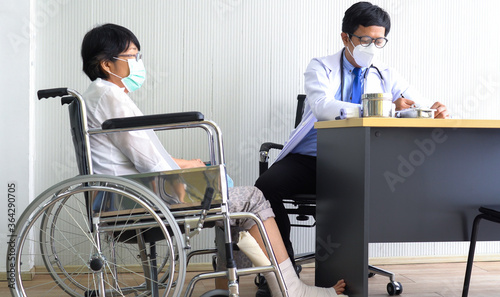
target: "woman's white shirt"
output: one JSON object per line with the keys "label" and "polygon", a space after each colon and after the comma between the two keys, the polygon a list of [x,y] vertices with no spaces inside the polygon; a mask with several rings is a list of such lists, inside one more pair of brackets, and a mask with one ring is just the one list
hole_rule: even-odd
{"label": "woman's white shirt", "polygon": [[[166,171],[179,168],[161,144],[154,131],[150,130],[91,135],[90,140],[91,153],[94,174],[123,175],[150,172]],[[144,115],[123,89],[110,82],[98,78],[92,83],[83,95],[87,108],[88,128],[100,128],[103,122],[109,119]]]}

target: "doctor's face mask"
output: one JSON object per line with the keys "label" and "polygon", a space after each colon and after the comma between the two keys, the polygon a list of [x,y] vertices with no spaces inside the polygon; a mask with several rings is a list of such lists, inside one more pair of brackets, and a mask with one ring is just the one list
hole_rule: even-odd
{"label": "doctor's face mask", "polygon": [[380,49],[376,47],[374,43],[372,43],[368,46],[363,46],[360,44],[356,46],[353,43],[351,38],[349,38],[349,40],[353,46],[354,48],[353,52],[350,51],[348,46],[346,46],[347,49],[357,64],[363,68],[366,68],[371,66],[373,61],[375,57],[378,53]]}

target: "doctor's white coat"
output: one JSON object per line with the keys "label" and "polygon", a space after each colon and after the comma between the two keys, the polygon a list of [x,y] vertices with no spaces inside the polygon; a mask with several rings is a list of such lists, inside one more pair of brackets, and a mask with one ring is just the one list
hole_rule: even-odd
{"label": "doctor's white coat", "polygon": [[[301,123],[292,131],[288,140],[276,160],[277,162],[284,157],[305,137],[316,121],[322,121],[333,120],[340,115],[340,109],[345,108],[350,108],[360,106],[357,104],[336,100],[335,95],[340,87],[341,83],[341,70],[340,59],[343,51],[342,50],[333,55],[312,59],[305,72],[305,92],[307,97],[305,103],[304,112]],[[375,69],[370,70],[366,76],[365,93],[391,93],[394,101],[403,96],[410,99],[423,106],[429,104],[426,100],[415,93],[406,80],[401,77],[394,69],[390,68],[381,62],[376,61],[372,64],[380,70],[383,80]]]}

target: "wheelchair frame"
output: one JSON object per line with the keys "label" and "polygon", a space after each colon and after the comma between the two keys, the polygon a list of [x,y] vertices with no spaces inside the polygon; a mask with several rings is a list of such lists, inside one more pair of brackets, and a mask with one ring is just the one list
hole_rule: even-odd
{"label": "wheelchair frame", "polygon": [[[206,222],[223,221],[228,270],[198,274],[189,283],[183,296],[191,296],[195,285],[200,280],[211,278],[228,277],[229,293],[221,295],[219,290],[213,293],[207,292],[202,296],[239,296],[238,276],[271,271],[275,273],[284,296],[289,296],[262,221],[255,214],[241,212],[230,213],[228,207],[227,187],[222,138],[219,127],[213,122],[204,120],[200,113],[181,113],[106,120],[101,129],[88,129],[85,102],[77,91],[65,88],[38,91],[38,98],[62,97],[62,103],[76,104],[76,114],[70,117],[80,131],[73,131],[73,137],[80,175],[58,183],[40,194],[26,209],[20,217],[13,234],[15,239],[15,256],[7,258],[7,269],[12,266],[15,271],[15,281],[11,289],[12,296],[29,296],[33,293],[38,295],[42,286],[29,287],[29,282],[22,279],[27,270],[35,266],[36,257],[41,257],[45,267],[55,283],[47,289],[50,295],[57,296],[56,291],[73,296],[122,296],[132,294],[136,296],[180,296],[185,280],[186,269],[190,258],[195,255],[213,253],[214,249],[187,252],[191,249],[190,239],[199,233]],[[219,171],[221,203],[219,207],[211,207],[212,193],[206,192],[200,209],[172,209],[160,198],[148,188],[136,181],[123,177],[92,174],[92,166],[90,146],[90,136],[105,133],[115,133],[142,130],[169,130],[201,127],[207,134],[211,167]],[[259,229],[271,262],[270,266],[237,269],[233,257],[233,245],[230,232],[230,219],[253,219]],[[118,261],[126,262],[129,258],[117,254],[123,245],[128,247],[137,244],[138,262],[144,274],[144,281],[132,286],[118,278],[121,272],[137,275],[143,273],[134,271],[127,265],[119,266]],[[133,207],[124,211],[94,211],[91,202],[99,192],[119,196],[120,205],[132,202]],[[166,241],[167,254],[157,263],[157,239]],[[80,231],[82,237],[76,248],[70,241],[77,233],[66,230],[66,225],[71,225]],[[71,252],[81,265],[74,275],[63,262],[73,263]],[[88,247],[88,251],[79,253],[80,246]],[[75,222],[61,218],[63,212]],[[82,275],[88,278],[87,282],[78,280]],[[182,169],[186,172],[199,169]],[[66,251],[71,255],[62,257]],[[80,144],[74,138],[80,138]],[[168,177],[170,171],[163,174]],[[147,243],[150,249],[148,254]]]}

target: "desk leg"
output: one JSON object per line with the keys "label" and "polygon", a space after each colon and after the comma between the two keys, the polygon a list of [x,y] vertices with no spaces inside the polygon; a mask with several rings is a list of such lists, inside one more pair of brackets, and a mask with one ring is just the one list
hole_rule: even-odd
{"label": "desk leg", "polygon": [[[318,131],[317,200],[316,263],[315,281],[317,286],[331,287],[340,279],[344,279],[347,284],[346,294],[352,297],[356,296],[363,297],[368,296],[368,223],[369,219],[367,189],[369,182],[369,175],[365,174],[366,167],[369,162],[369,155],[365,147],[369,136],[369,131],[359,128],[349,129],[326,129]],[[349,148],[344,144],[349,142]]]}

